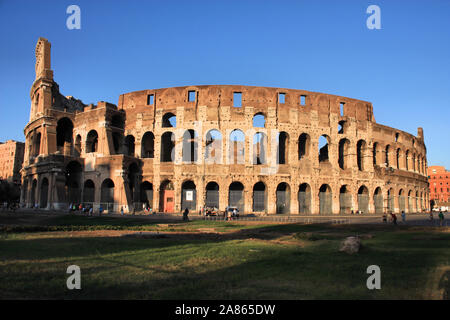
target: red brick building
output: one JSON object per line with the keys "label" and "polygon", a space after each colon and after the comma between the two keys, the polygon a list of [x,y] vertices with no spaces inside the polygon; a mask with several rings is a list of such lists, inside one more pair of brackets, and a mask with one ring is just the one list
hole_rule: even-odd
{"label": "red brick building", "polygon": [[9,140],[4,143],[0,142],[0,179],[7,180],[20,185],[21,181],[20,170],[21,170],[24,158],[24,150],[25,144],[22,142],[18,142],[13,140]]}
{"label": "red brick building", "polygon": [[444,166],[429,166],[427,172],[429,181],[430,195],[430,201],[441,202],[439,203],[446,202],[450,202],[450,172],[446,170]]}

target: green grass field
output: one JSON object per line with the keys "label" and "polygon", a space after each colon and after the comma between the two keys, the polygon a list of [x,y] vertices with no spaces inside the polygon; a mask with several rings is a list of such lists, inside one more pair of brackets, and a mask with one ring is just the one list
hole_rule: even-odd
{"label": "green grass field", "polygon": [[[34,220],[27,216],[16,218],[0,216],[0,298],[5,299],[263,299],[449,299],[450,251],[450,228],[414,227],[395,227],[391,225],[328,225],[264,224],[216,221],[175,222],[153,221],[148,219],[130,218],[63,216],[52,216]],[[363,248],[355,256],[339,252],[340,241],[348,235],[361,235]],[[81,290],[68,290],[66,286],[67,267],[74,264],[81,268]],[[376,264],[381,268],[381,290],[367,290],[367,266]],[[137,230],[166,232],[168,236],[164,238],[120,236]]]}

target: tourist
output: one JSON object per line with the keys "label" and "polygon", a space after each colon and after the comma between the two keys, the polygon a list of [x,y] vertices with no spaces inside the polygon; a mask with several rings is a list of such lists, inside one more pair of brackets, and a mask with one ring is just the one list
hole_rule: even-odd
{"label": "tourist", "polygon": [[397,218],[395,214],[396,213],[391,213],[392,215],[392,221],[394,225],[397,225]]}
{"label": "tourist", "polygon": [[103,210],[103,209],[102,205],[100,205],[99,210],[99,214],[101,217]]}
{"label": "tourist", "polygon": [[406,215],[404,210],[402,210],[401,216],[402,218],[402,222],[405,223],[406,221]]}
{"label": "tourist", "polygon": [[387,217],[386,213],[383,213],[382,220],[384,223],[387,223]]}
{"label": "tourist", "polygon": [[439,217],[440,222],[440,226],[442,227],[444,223],[444,215],[442,211],[440,210],[438,217]]}
{"label": "tourist", "polygon": [[120,210],[121,215],[122,215],[123,217],[124,213],[123,205]]}
{"label": "tourist", "polygon": [[183,213],[183,221],[188,221],[189,219],[188,220],[189,209],[186,207]]}
{"label": "tourist", "polygon": [[90,206],[89,211],[89,216],[92,216],[93,212],[93,206]]}

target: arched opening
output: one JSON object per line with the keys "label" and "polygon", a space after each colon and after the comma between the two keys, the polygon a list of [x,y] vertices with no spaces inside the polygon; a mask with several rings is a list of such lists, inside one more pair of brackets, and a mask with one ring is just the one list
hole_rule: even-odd
{"label": "arched opening", "polygon": [[241,214],[244,210],[244,186],[242,183],[238,182],[234,182],[230,184],[229,189],[229,197],[228,206],[231,207],[237,207]]}
{"label": "arched opening", "polygon": [[83,203],[93,205],[93,204],[95,201],[95,185],[93,181],[89,179],[84,182],[83,193]]}
{"label": "arched opening", "polygon": [[364,163],[365,156],[366,150],[366,142],[363,140],[359,140],[357,143],[357,160],[358,168],[360,171],[364,171],[365,168]]}
{"label": "arched opening", "polygon": [[170,180],[166,180],[161,183],[160,188],[160,198],[159,209],[161,212],[168,213],[173,213],[175,208],[174,207],[175,202],[174,201],[174,188],[173,184]]}
{"label": "arched opening", "polygon": [[388,212],[394,212],[394,197],[393,190],[392,188],[387,191],[387,208]]}
{"label": "arched opening", "polygon": [[408,213],[414,212],[413,211],[413,194],[411,189],[408,193]]}
{"label": "arched opening", "polygon": [[65,154],[69,156],[72,145],[73,128],[73,124],[71,120],[65,117],[58,120],[57,125],[56,131],[57,135],[57,150],[64,153]]}
{"label": "arched opening", "polygon": [[47,208],[48,193],[49,183],[47,178],[43,178],[42,183],[41,181],[40,198],[40,208]]}
{"label": "arched opening", "polygon": [[267,206],[267,196],[266,187],[264,183],[260,181],[256,183],[253,187],[253,212],[266,212]]}
{"label": "arched opening", "polygon": [[283,182],[279,184],[278,185],[276,191],[276,213],[279,214],[286,214],[290,213],[290,187],[288,183]]}
{"label": "arched opening", "polygon": [[324,184],[320,187],[319,192],[319,213],[322,214],[332,214],[332,191],[329,185],[325,184]]}
{"label": "arched opening", "polygon": [[65,176],[66,180],[65,185],[66,198],[69,203],[76,204],[81,202],[81,188],[80,190],[81,183],[82,167],[80,163],[76,161],[72,161],[67,164],[65,171]]}
{"label": "arched opening", "polygon": [[369,211],[369,192],[367,187],[363,185],[358,189],[358,210],[362,213],[368,213]]}
{"label": "arched opening", "polygon": [[385,161],[386,167],[389,167],[390,165],[389,158],[390,160],[390,145],[387,145],[385,149]]}
{"label": "arched opening", "polygon": [[329,161],[329,149],[328,151],[329,143],[329,137],[325,135],[322,135],[319,139],[318,148],[319,146],[319,163]]}
{"label": "arched opening", "polygon": [[405,168],[408,172],[409,168],[410,154],[410,152],[408,149],[405,154]]}
{"label": "arched opening", "polygon": [[23,182],[22,188],[23,200],[24,203],[27,203],[28,197],[28,179],[24,179]]}
{"label": "arched opening", "polygon": [[171,132],[165,132],[161,137],[161,156],[160,161],[163,162],[174,162],[175,158],[175,135]]}
{"label": "arched opening", "polygon": [[342,120],[338,122],[338,134],[344,134],[345,132],[346,121],[344,120]]}
{"label": "arched opening", "polygon": [[125,155],[131,156],[134,157],[135,155],[135,139],[133,135],[127,135],[125,138],[124,144],[125,148]]}
{"label": "arched opening", "polygon": [[396,151],[396,165],[397,169],[400,169],[400,164],[401,154],[401,150],[399,147]]}
{"label": "arched opening", "polygon": [[219,185],[215,182],[209,182],[206,186],[206,199],[205,203],[206,207],[212,208],[219,209]]}
{"label": "arched opening", "polygon": [[115,186],[113,181],[111,179],[107,178],[102,182],[101,189],[101,205],[105,211],[106,212],[110,212],[114,211],[114,190]]}
{"label": "arched opening", "polygon": [[278,134],[277,138],[278,142],[277,159],[277,164],[287,164],[288,162],[289,141],[289,135],[285,132],[283,131]]}
{"label": "arched opening", "polygon": [[172,113],[168,112],[170,113],[165,113],[162,118],[162,127],[164,128],[168,128],[172,127],[175,128],[176,126],[176,116]]}
{"label": "arched opening", "polygon": [[210,163],[214,163],[218,164],[222,163],[222,137],[221,133],[217,130],[213,129],[213,130],[208,131],[206,135],[205,158],[205,162]]}
{"label": "arched opening", "polygon": [[34,150],[33,154],[36,158],[36,156],[40,155],[41,151],[40,149],[41,145],[41,133],[39,132],[35,135]]}
{"label": "arched opening", "polygon": [[34,207],[36,203],[36,193],[37,185],[37,181],[35,178],[32,183],[31,193],[30,198],[31,205]]}
{"label": "arched opening", "polygon": [[373,160],[373,164],[374,166],[378,164],[377,160],[378,144],[376,141],[373,145],[373,155],[372,153]]}
{"label": "arched opening", "polygon": [[352,205],[352,197],[350,191],[347,186],[348,185],[342,185],[340,189],[339,197],[340,209],[340,214],[349,214],[353,210]]}
{"label": "arched opening", "polygon": [[380,187],[378,187],[375,189],[374,196],[374,201],[375,213],[382,213],[384,212],[383,207],[383,198],[382,191]]}
{"label": "arched opening", "polygon": [[339,167],[344,170],[347,169],[348,165],[348,161],[350,145],[350,141],[349,140],[344,138],[339,141],[339,157],[338,161],[339,163]]}
{"label": "arched opening", "polygon": [[141,146],[141,157],[144,158],[154,158],[154,142],[155,138],[153,133],[151,132],[146,132],[143,137],[142,139]]}
{"label": "arched opening", "polygon": [[253,164],[256,165],[266,164],[266,155],[267,141],[267,137],[264,132],[263,134],[262,132],[258,132],[254,135],[253,140]]}
{"label": "arched opening", "polygon": [[183,135],[182,156],[182,161],[186,163],[192,163],[197,162],[198,141],[198,136],[196,132],[194,130],[190,129],[191,130],[186,130],[184,134]]}
{"label": "arched opening", "polygon": [[114,154],[121,154],[122,152],[123,139],[123,135],[121,133],[117,132],[113,132],[112,135],[113,144],[113,148]]}
{"label": "arched opening", "polygon": [[140,170],[137,164],[133,162],[129,165],[128,170],[128,185],[130,193],[130,198],[129,200],[134,203],[135,202],[139,202],[139,199],[140,193],[138,189],[140,182]]}
{"label": "arched opening", "polygon": [[419,195],[418,191],[416,191],[415,196],[415,210],[417,213],[420,212],[419,209],[418,198],[419,200]]}
{"label": "arched opening", "polygon": [[190,181],[185,181],[182,185],[182,193],[181,206],[181,210],[185,210],[187,207],[191,212],[196,210],[196,186],[194,182],[189,180]]}
{"label": "arched opening", "polygon": [[86,153],[90,153],[97,152],[98,150],[98,135],[96,130],[90,130],[87,136],[86,143]]}
{"label": "arched opening", "polygon": [[82,149],[81,142],[81,135],[77,135],[75,141],[74,151],[74,155],[75,157],[79,157],[81,154]]}
{"label": "arched opening", "polygon": [[141,183],[140,190],[140,202],[148,209],[153,209],[153,184],[147,181],[145,181]]}
{"label": "arched opening", "polygon": [[299,136],[298,143],[298,160],[301,160],[306,158],[309,156],[310,142],[310,138],[308,134],[304,133],[303,133]]}
{"label": "arched opening", "polygon": [[229,159],[228,159],[230,164],[244,164],[245,162],[245,136],[243,132],[241,130],[235,129],[230,133],[229,142]]}
{"label": "arched opening", "polygon": [[310,186],[306,183],[304,183],[299,186],[298,198],[299,208],[299,213],[302,214],[310,214],[311,212],[311,190]]}
{"label": "arched opening", "polygon": [[405,198],[403,189],[400,189],[399,194],[398,203],[399,201],[399,210],[400,212],[405,211]]}
{"label": "arched opening", "polygon": [[265,116],[263,113],[258,113],[253,116],[253,127],[257,127],[264,128],[265,126],[266,121]]}

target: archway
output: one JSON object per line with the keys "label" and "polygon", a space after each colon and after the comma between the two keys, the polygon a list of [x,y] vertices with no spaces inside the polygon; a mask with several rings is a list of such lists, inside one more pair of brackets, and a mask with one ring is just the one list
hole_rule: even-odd
{"label": "archway", "polygon": [[403,189],[400,189],[399,194],[399,199],[398,197],[399,205],[399,212],[405,211],[405,198]]}
{"label": "archway", "polygon": [[165,113],[162,118],[162,127],[165,128],[176,127],[176,116],[172,113],[168,112],[170,113]]}
{"label": "archway", "polygon": [[57,137],[57,150],[64,153],[65,154],[70,154],[70,149],[72,146],[73,124],[72,122],[69,118],[65,117],[58,120],[56,129]]}
{"label": "archway", "polygon": [[40,199],[40,208],[47,208],[48,193],[49,183],[47,178],[43,178],[42,183],[41,181]]}
{"label": "archway", "polygon": [[375,189],[374,196],[374,201],[375,213],[382,213],[384,212],[383,203],[383,197],[382,192],[380,187],[378,187]]}
{"label": "archway", "polygon": [[339,141],[339,158],[338,156],[339,167],[344,170],[348,168],[348,161],[350,145],[350,141],[349,140],[344,138]]}
{"label": "archway", "polygon": [[107,211],[109,212],[114,210],[114,190],[115,186],[113,181],[111,179],[107,178],[102,182],[101,189],[101,204],[105,210],[109,210]]}
{"label": "archway", "polygon": [[230,133],[229,142],[229,147],[228,160],[230,164],[244,164],[245,162],[245,137],[244,133],[240,130],[239,129],[235,129]]}
{"label": "archway", "polygon": [[299,208],[299,213],[302,214],[310,214],[311,212],[311,190],[310,186],[306,183],[304,183],[299,186],[298,198]]}
{"label": "archway", "polygon": [[159,209],[161,212],[168,213],[173,213],[175,208],[174,207],[175,202],[174,201],[174,188],[173,184],[170,180],[166,180],[161,183],[160,188],[160,200]]}
{"label": "archway", "polygon": [[266,188],[265,184],[261,181],[256,183],[253,187],[253,212],[266,212],[267,206],[267,195]]}
{"label": "archway", "polygon": [[413,211],[413,196],[412,191],[411,189],[408,193],[408,213],[414,212]]}
{"label": "archway", "polygon": [[353,210],[352,205],[352,196],[349,189],[348,189],[347,185],[342,185],[340,189],[339,197],[340,209],[340,214],[349,214]]}
{"label": "archway", "polygon": [[97,152],[98,144],[98,135],[96,130],[90,130],[87,136],[86,143],[86,153],[88,153]]}
{"label": "archway", "polygon": [[153,133],[151,132],[146,132],[143,136],[141,144],[141,157],[144,158],[154,158],[154,140],[155,138]]}
{"label": "archway", "polygon": [[256,165],[266,164],[267,162],[266,156],[267,142],[267,135],[262,132],[258,132],[254,134],[253,139],[253,164]]}
{"label": "archway", "polygon": [[276,213],[279,214],[286,214],[290,213],[290,187],[288,183],[282,182],[277,186],[276,193]]}
{"label": "archway", "polygon": [[219,208],[219,185],[215,182],[209,182],[206,186],[206,199],[205,204],[207,207],[220,209]]}
{"label": "archway", "polygon": [[65,176],[66,180],[65,185],[66,198],[69,203],[76,204],[81,202],[81,191],[80,187],[81,183],[82,167],[80,163],[76,161],[72,161],[67,164],[65,172]]}
{"label": "archway", "polygon": [[277,163],[280,164],[286,164],[288,163],[289,153],[289,137],[288,133],[283,131],[278,134],[277,159]]}
{"label": "archway", "polygon": [[332,191],[329,185],[325,184],[324,184],[320,187],[319,192],[319,213],[322,214],[332,214]]}
{"label": "archway", "polygon": [[34,207],[36,203],[36,193],[37,185],[37,181],[35,178],[32,183],[31,192],[31,194],[30,199],[32,207]]}
{"label": "archway", "polygon": [[330,139],[328,136],[324,135],[323,135],[319,138],[318,146],[319,150],[319,163],[329,161],[329,148]]}
{"label": "archway", "polygon": [[192,211],[196,211],[196,186],[194,182],[189,180],[185,181],[182,185],[182,190],[181,206],[181,210],[185,210],[187,207],[192,213]]}
{"label": "archway", "polygon": [[242,183],[238,182],[234,182],[230,184],[229,189],[229,200],[228,202],[230,207],[237,207],[241,213],[243,212],[245,207],[244,204],[244,186]]}
{"label": "archway", "polygon": [[148,182],[149,181],[145,181],[141,183],[140,190],[140,202],[144,204],[145,204],[146,208],[153,208],[153,187],[152,183]]}
{"label": "archway", "polygon": [[194,130],[190,129],[185,131],[183,135],[182,154],[182,161],[185,163],[193,163],[197,162],[198,144],[197,139],[198,141],[198,136],[196,132]]}
{"label": "archway", "polygon": [[125,155],[126,155],[134,157],[135,155],[135,139],[133,135],[130,135],[126,136],[124,141],[125,151]]}
{"label": "archway", "polygon": [[298,143],[298,160],[302,160],[308,157],[309,156],[310,142],[310,138],[308,134],[304,133],[303,133],[299,136]]}
{"label": "archway", "polygon": [[208,163],[218,163],[216,164],[222,163],[222,137],[221,132],[215,129],[213,129],[208,131],[206,135],[205,156],[205,162]]}
{"label": "archway", "polygon": [[368,213],[369,211],[369,192],[367,187],[363,185],[358,189],[358,210],[363,213]]}
{"label": "archway", "polygon": [[357,160],[358,168],[360,171],[364,171],[365,169],[365,160],[366,146],[366,142],[363,140],[359,140],[357,143]]}

